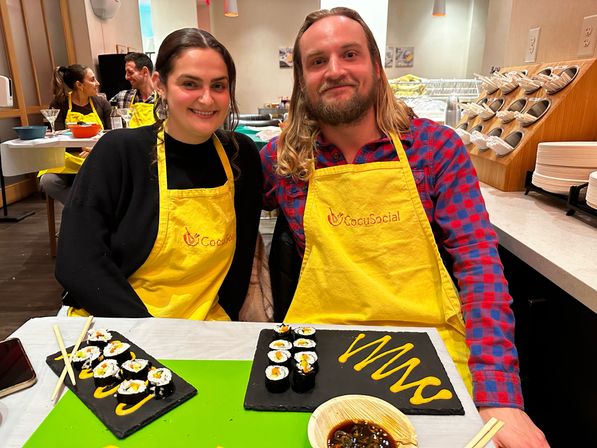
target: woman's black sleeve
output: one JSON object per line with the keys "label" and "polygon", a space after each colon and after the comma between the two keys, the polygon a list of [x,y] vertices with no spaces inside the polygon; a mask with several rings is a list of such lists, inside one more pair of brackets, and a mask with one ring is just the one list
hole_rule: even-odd
{"label": "woman's black sleeve", "polygon": [[111,108],[110,103],[102,97],[94,97],[97,101],[98,106],[97,107],[97,112],[102,122],[105,129],[111,129],[111,118],[110,120]]}
{"label": "woman's black sleeve", "polygon": [[[65,304],[80,306],[95,316],[118,317],[149,317],[150,313],[135,292],[122,271],[112,259],[111,238],[113,230],[119,227],[117,208],[127,199],[121,195],[129,172],[124,168],[135,163],[129,152],[134,154],[131,139],[119,138],[118,131],[112,131],[100,139],[77,175],[68,200],[63,211],[56,263],[56,278],[68,292]],[[139,223],[139,230],[147,226],[143,223]]]}

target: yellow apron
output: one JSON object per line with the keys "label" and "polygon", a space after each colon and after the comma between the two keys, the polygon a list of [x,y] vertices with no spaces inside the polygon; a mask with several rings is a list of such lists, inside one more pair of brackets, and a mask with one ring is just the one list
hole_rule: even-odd
{"label": "yellow apron", "polygon": [[[102,121],[97,113],[91,98],[89,100],[92,109],[91,113],[84,115],[81,113],[72,111],[72,105],[71,92],[68,93],[68,100],[69,108],[65,119],[65,123],[75,123],[81,121],[87,123],[96,123],[100,125],[102,130],[104,129]],[[77,174],[85,159],[74,155],[65,150],[65,163],[64,167],[60,167],[39,171],[38,177],[46,173],[65,174]]]}
{"label": "yellow apron", "polygon": [[[131,100],[130,108],[133,110],[132,117],[129,123],[129,127],[132,128],[149,125],[155,123],[154,113],[153,115],[154,104],[150,103],[141,102],[134,103],[134,101],[137,91]],[[155,92],[154,95],[155,98]]]}
{"label": "yellow apron", "polygon": [[[152,250],[144,263],[128,280],[151,314],[156,317],[184,318],[198,320],[231,320],[218,302],[218,291],[232,263],[236,241],[236,222],[234,204],[234,181],[231,167],[226,154],[218,138],[214,135],[212,139],[228,178],[224,186],[182,190],[168,190],[163,133],[158,137],[157,154],[159,193],[159,218],[158,233]],[[89,315],[83,310],[70,308],[68,315],[73,316]]]}
{"label": "yellow apron", "polygon": [[443,264],[427,217],[423,208],[405,152],[398,137],[390,135],[400,160],[362,164],[348,164],[315,170],[309,184],[304,216],[304,226],[306,245],[298,286],[285,320],[289,322],[407,326],[427,326],[437,328],[467,387],[472,393],[472,381],[468,365],[469,351],[465,341],[465,329],[458,296],[449,274]]}

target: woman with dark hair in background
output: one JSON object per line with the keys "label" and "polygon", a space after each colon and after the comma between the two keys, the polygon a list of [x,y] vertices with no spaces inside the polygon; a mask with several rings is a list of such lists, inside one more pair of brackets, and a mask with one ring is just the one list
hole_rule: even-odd
{"label": "woman with dark hair in background", "polygon": [[[55,69],[52,85],[53,89],[53,99],[49,107],[61,110],[54,124],[58,130],[65,129],[66,123],[73,123],[82,122],[99,124],[104,129],[110,128],[110,105],[105,98],[97,95],[100,84],[96,79],[94,72],[89,68],[78,64],[74,64],[67,67],[61,66]],[[40,184],[42,191],[64,204],[67,198],[76,173],[91,150],[87,148],[81,148],[76,155],[65,152],[65,166],[40,172]]]}
{"label": "woman with dark hair in background", "polygon": [[57,278],[67,291],[63,303],[70,306],[68,315],[90,314],[101,316],[143,317],[151,316],[211,320],[236,319],[247,292],[258,228],[261,204],[261,168],[257,148],[247,136],[219,130],[229,113],[238,115],[235,93],[236,68],[229,53],[210,33],[194,28],[186,28],[171,33],[161,44],[152,81],[159,94],[155,112],[157,121],[153,126],[114,130],[102,137],[81,170],[63,214],[56,269]]}

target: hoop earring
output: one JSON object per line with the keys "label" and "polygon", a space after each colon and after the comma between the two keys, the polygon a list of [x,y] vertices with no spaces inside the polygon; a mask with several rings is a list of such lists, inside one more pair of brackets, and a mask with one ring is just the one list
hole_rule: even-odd
{"label": "hoop earring", "polygon": [[163,121],[164,120],[168,118],[169,111],[167,102],[164,98],[160,96],[157,101],[155,109],[156,115],[159,119]]}

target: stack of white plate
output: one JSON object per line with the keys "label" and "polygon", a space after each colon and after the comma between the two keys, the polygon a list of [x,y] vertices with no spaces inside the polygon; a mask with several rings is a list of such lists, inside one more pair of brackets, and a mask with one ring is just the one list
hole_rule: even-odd
{"label": "stack of white plate", "polygon": [[597,142],[545,142],[538,145],[536,164],[532,180],[534,185],[552,193],[568,194],[571,186],[587,183],[592,172],[597,170]]}
{"label": "stack of white plate", "polygon": [[597,209],[597,170],[591,173],[589,180],[589,184],[587,190],[586,197],[586,201],[587,205],[594,209]]}

